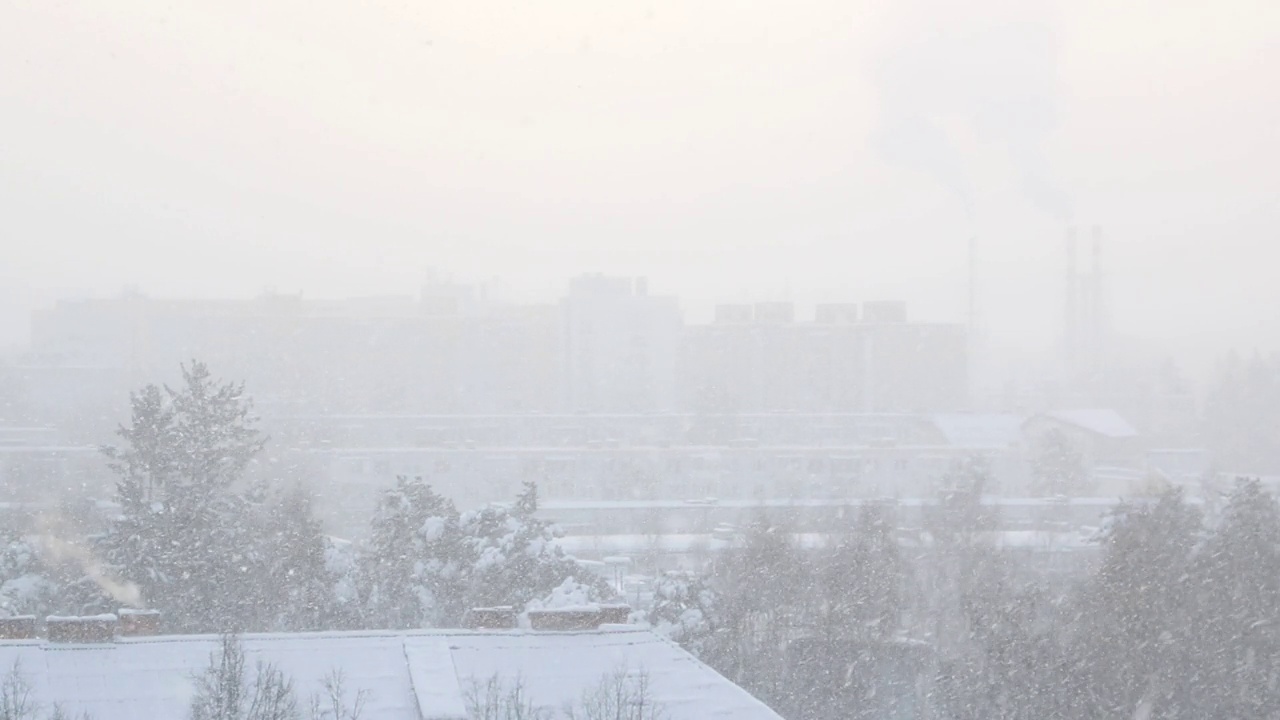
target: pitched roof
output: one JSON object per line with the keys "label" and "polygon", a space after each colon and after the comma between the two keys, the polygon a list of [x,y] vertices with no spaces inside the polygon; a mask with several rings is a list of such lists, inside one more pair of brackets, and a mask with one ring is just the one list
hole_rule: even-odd
{"label": "pitched roof", "polygon": [[948,444],[958,447],[981,449],[998,449],[1007,448],[1018,443],[1024,418],[1020,415],[985,413],[949,413],[932,415],[928,418],[941,433]]}
{"label": "pitched roof", "polygon": [[1136,429],[1115,410],[1104,408],[1100,409],[1084,409],[1062,410],[1045,413],[1044,417],[1050,418],[1108,438],[1119,439],[1136,437],[1138,433]]}
{"label": "pitched roof", "polygon": [[[773,711],[672,643],[643,628],[577,632],[477,631],[345,632],[246,635],[241,638],[248,668],[260,660],[273,663],[292,680],[301,705],[320,689],[324,677],[336,668],[342,670],[351,698],[358,689],[369,691],[365,716],[389,720],[466,719],[464,697],[471,683],[498,676],[508,682],[520,678],[532,703],[558,711],[595,687],[605,674],[620,668],[647,673],[652,694],[671,720],[724,717],[767,720],[781,720]],[[144,638],[121,638],[110,644],[66,644],[37,641],[0,641],[0,673],[8,673],[16,664],[46,711],[57,701],[72,717],[86,712],[95,720],[186,717],[194,690],[194,676],[205,669],[220,643],[215,636],[167,636]]]}

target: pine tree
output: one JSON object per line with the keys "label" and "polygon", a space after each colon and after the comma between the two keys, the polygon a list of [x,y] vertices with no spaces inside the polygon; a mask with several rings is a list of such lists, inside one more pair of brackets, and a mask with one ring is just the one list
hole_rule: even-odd
{"label": "pine tree", "polygon": [[1196,668],[1174,683],[1183,717],[1272,717],[1280,706],[1280,577],[1280,511],[1274,498],[1262,490],[1258,481],[1240,479],[1231,494],[1218,527],[1206,541],[1193,566],[1191,599],[1195,606],[1188,628],[1190,637],[1187,652]]}
{"label": "pine tree", "polygon": [[877,717],[891,697],[877,679],[885,678],[895,652],[890,642],[900,628],[904,574],[896,536],[896,526],[886,509],[868,504],[843,532],[835,546],[814,557],[813,586],[805,593],[811,600],[795,602],[804,611],[802,637],[787,643],[786,694],[775,707],[788,717],[822,719]]}
{"label": "pine tree", "polygon": [[35,614],[48,614],[51,610],[51,603],[61,590],[35,549],[14,527],[0,528],[0,616]]}
{"label": "pine tree", "polygon": [[696,656],[704,657],[716,631],[718,620],[718,596],[701,577],[691,572],[670,571],[656,578],[653,590],[653,599],[647,619],[655,631],[671,639]]}
{"label": "pine tree", "polygon": [[1089,684],[1095,705],[1090,714],[1101,716],[1129,712],[1138,707],[1160,708],[1168,706],[1179,668],[1189,667],[1193,660],[1186,656],[1190,646],[1187,635],[1190,626],[1191,574],[1192,552],[1201,536],[1202,521],[1197,510],[1185,504],[1179,491],[1170,491],[1150,505],[1122,507],[1113,514],[1102,535],[1103,553],[1102,564],[1078,600],[1079,625],[1076,634],[1079,657],[1090,671]]}
{"label": "pine tree", "polygon": [[1280,445],[1275,441],[1280,434],[1280,355],[1265,356],[1256,353],[1246,361],[1233,352],[1220,365],[1216,384],[1207,395],[1203,414],[1204,434],[1216,455],[1233,470],[1247,470],[1251,472],[1280,472]]}
{"label": "pine tree", "polygon": [[471,560],[469,549],[463,544],[459,526],[459,514],[451,501],[436,493],[422,479],[400,476],[395,487],[384,494],[372,524],[372,536],[361,562],[361,591],[366,623],[372,626],[395,628],[432,627],[459,619],[463,611],[461,580]]}
{"label": "pine tree", "polygon": [[801,631],[806,621],[805,605],[811,603],[814,586],[810,567],[793,543],[789,534],[761,514],[752,519],[746,529],[742,546],[724,552],[713,567],[713,584],[721,599],[719,606],[720,627],[703,659],[731,680],[770,703],[780,702],[787,692],[785,653],[788,641]]}
{"label": "pine tree", "polygon": [[839,642],[884,640],[899,630],[899,620],[903,599],[903,570],[893,521],[883,509],[869,505],[861,511],[857,522],[841,539],[835,549],[821,561],[818,578],[822,590],[817,629],[826,638]]}
{"label": "pine tree", "polygon": [[1038,490],[1044,496],[1080,496],[1087,488],[1088,475],[1082,453],[1075,447],[1061,430],[1053,429],[1041,437],[1032,457],[1032,474]]}
{"label": "pine tree", "polygon": [[935,501],[922,508],[925,535],[921,538],[928,551],[912,568],[914,592],[911,599],[912,629],[931,638],[941,653],[967,652],[968,624],[962,600],[971,593],[992,564],[998,561],[998,550],[991,541],[991,535],[1001,524],[995,507],[984,504],[982,496],[990,480],[990,465],[982,457],[969,457],[958,463],[944,476]]}
{"label": "pine tree", "polygon": [[460,528],[471,562],[466,568],[464,608],[500,605],[509,605],[522,609],[532,602],[547,598],[555,589],[564,592],[564,584],[569,581],[581,587],[575,594],[595,599],[606,598],[609,592],[602,581],[583,572],[576,561],[564,553],[556,542],[558,531],[554,526],[536,517],[537,503],[537,485],[528,481],[511,508],[493,505],[467,513],[460,518]]}
{"label": "pine tree", "polygon": [[102,540],[102,550],[115,571],[141,586],[144,602],[163,611],[170,626],[179,631],[224,630],[241,627],[251,614],[256,595],[254,563],[261,560],[254,543],[252,503],[233,489],[266,441],[254,427],[255,419],[241,383],[216,383],[203,363],[197,362],[182,368],[184,382],[178,389],[149,386],[131,396],[132,412],[130,423],[118,430],[124,446],[103,449],[118,477],[117,492],[123,515]]}
{"label": "pine tree", "polygon": [[262,526],[259,530],[261,562],[256,563],[262,573],[259,585],[264,591],[258,598],[257,609],[261,618],[258,626],[275,631],[300,631],[330,629],[343,621],[335,613],[333,589],[335,581],[326,564],[328,542],[312,512],[312,499],[301,486],[295,486],[283,494],[267,502],[262,516]]}

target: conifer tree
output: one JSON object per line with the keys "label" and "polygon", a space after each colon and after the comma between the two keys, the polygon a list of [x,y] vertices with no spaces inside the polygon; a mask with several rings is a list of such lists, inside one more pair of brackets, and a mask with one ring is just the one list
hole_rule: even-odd
{"label": "conifer tree", "polygon": [[147,605],[162,610],[172,629],[183,631],[239,629],[252,615],[256,594],[254,564],[259,561],[252,524],[252,504],[234,488],[265,443],[241,383],[217,383],[202,362],[182,367],[183,383],[177,388],[149,386],[131,395],[131,422],[117,430],[123,445],[103,449],[118,477],[117,494],[123,514],[100,543],[108,562],[118,574],[137,584]]}
{"label": "conifer tree", "polygon": [[372,536],[361,563],[362,593],[367,625],[394,628],[433,627],[459,619],[463,610],[461,581],[471,560],[468,549],[462,542],[459,526],[459,514],[451,501],[438,494],[421,478],[397,477],[396,486],[384,493],[372,525]]}

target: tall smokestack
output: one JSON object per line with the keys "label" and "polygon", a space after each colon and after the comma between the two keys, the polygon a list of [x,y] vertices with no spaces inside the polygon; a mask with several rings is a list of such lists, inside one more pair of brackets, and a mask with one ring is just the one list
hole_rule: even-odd
{"label": "tall smokestack", "polygon": [[1098,224],[1092,227],[1092,271],[1090,281],[1090,305],[1089,326],[1091,361],[1095,366],[1101,362],[1101,355],[1105,330],[1105,308],[1104,287],[1102,269],[1102,229]]}
{"label": "tall smokestack", "polygon": [[1078,280],[1076,262],[1076,228],[1072,226],[1067,228],[1066,243],[1066,299],[1064,333],[1064,357],[1068,382],[1074,382],[1077,370],[1079,333],[1078,322],[1079,315]]}
{"label": "tall smokestack", "polygon": [[970,237],[968,245],[968,317],[970,334],[977,330],[977,309],[976,272],[977,258],[976,237]]}

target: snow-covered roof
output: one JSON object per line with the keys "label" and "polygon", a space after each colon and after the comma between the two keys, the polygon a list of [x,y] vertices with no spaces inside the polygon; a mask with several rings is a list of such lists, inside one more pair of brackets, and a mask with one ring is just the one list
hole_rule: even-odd
{"label": "snow-covered roof", "polygon": [[1212,451],[1192,448],[1183,449],[1154,449],[1147,452],[1146,459],[1146,466],[1148,470],[1168,479],[1174,480],[1189,479],[1197,479],[1205,477],[1213,470],[1214,458]]}
{"label": "snow-covered roof", "polygon": [[[333,670],[342,670],[350,700],[360,689],[368,692],[364,716],[383,720],[466,719],[464,697],[472,682],[497,676],[508,682],[520,679],[529,700],[557,712],[597,686],[604,675],[618,669],[647,673],[652,694],[671,720],[691,720],[716,717],[781,720],[771,709],[667,640],[645,629],[620,628],[586,632],[479,631],[349,632],[245,635],[241,639],[248,669],[259,660],[272,663],[290,679],[303,707]],[[0,641],[0,674],[16,666],[34,691],[34,699],[48,710],[57,702],[71,717],[85,713],[97,720],[186,717],[194,690],[194,676],[206,668],[220,641],[214,635],[120,638],[115,643],[86,645],[25,641]]]}
{"label": "snow-covered roof", "polygon": [[1108,438],[1119,439],[1136,437],[1138,433],[1136,429],[1116,411],[1112,409],[1102,408],[1098,409],[1084,409],[1062,410],[1045,413],[1044,416]]}
{"label": "snow-covered roof", "polygon": [[[678,555],[704,551],[722,551],[735,545],[735,539],[725,539],[705,534],[674,534],[653,536],[633,535],[568,536],[558,539],[557,543],[568,553],[575,555],[590,555],[600,553],[628,553],[638,556],[653,552]],[[999,546],[1033,548],[1078,544],[1076,534],[1020,530],[1000,530],[983,533],[986,538]],[[790,540],[800,549],[818,549],[834,547],[840,542],[840,535],[824,533],[800,533],[789,535]],[[906,544],[911,544],[907,538],[899,538]]]}
{"label": "snow-covered roof", "polygon": [[938,429],[949,444],[958,447],[1000,449],[1010,447],[1018,442],[1024,417],[1018,415],[986,413],[949,413],[930,415],[930,420]]}

